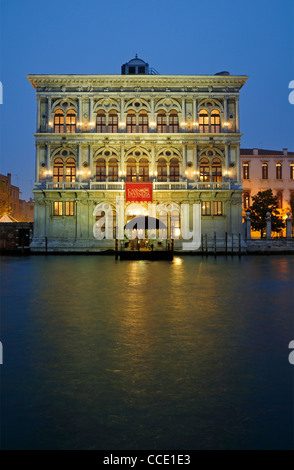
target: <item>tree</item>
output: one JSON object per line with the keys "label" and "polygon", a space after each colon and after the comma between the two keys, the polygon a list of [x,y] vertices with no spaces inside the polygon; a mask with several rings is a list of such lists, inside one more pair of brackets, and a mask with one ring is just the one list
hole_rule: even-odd
{"label": "tree", "polygon": [[285,226],[284,221],[279,217],[278,204],[278,200],[276,196],[274,196],[271,189],[267,190],[261,191],[256,195],[252,197],[253,203],[249,209],[251,213],[250,215],[251,219],[251,225],[253,229],[261,232],[261,238],[263,238],[263,235],[266,230],[266,215],[268,211],[271,215],[271,227],[273,232],[280,232]]}
{"label": "tree", "polygon": [[5,182],[0,181],[0,217],[1,217],[6,214],[10,214],[11,212],[11,204],[10,197],[5,184],[3,183]]}

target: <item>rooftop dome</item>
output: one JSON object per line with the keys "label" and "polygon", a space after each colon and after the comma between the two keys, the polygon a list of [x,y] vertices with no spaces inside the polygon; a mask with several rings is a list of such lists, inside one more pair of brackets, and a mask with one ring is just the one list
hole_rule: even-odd
{"label": "rooftop dome", "polygon": [[138,58],[137,53],[135,57],[128,62],[122,65],[121,70],[121,74],[123,75],[127,74],[136,75],[149,74],[149,64],[142,60],[142,59]]}

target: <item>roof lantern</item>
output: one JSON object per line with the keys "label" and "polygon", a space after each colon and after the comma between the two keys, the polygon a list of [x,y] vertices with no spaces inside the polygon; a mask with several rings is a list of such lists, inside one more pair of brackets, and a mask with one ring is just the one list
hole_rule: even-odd
{"label": "roof lantern", "polygon": [[124,75],[140,75],[149,74],[149,64],[142,60],[142,59],[138,58],[137,53],[135,57],[128,62],[122,65],[121,70],[121,74]]}

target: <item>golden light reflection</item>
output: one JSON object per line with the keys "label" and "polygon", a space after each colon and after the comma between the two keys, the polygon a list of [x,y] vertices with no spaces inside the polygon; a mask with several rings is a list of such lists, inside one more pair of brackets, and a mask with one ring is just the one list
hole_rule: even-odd
{"label": "golden light reflection", "polygon": [[174,257],[173,262],[173,264],[178,265],[182,265],[183,263],[183,259],[179,257]]}

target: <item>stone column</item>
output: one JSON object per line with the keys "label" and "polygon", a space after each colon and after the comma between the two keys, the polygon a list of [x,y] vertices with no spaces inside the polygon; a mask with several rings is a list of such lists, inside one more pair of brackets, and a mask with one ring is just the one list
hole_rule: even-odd
{"label": "stone column", "polygon": [[[78,122],[81,123],[82,121],[82,100],[79,96],[78,101]],[[79,132],[83,131],[82,130],[82,126],[80,125],[77,127]]]}
{"label": "stone column", "polygon": [[151,121],[154,122],[155,122],[155,118],[154,105],[154,98],[151,98]]}
{"label": "stone column", "polygon": [[38,183],[40,178],[39,179],[40,173],[40,164],[39,151],[39,147],[36,143],[35,146],[36,144],[35,152],[36,150],[36,155],[35,172],[35,182]]}
{"label": "stone column", "polygon": [[[126,125],[124,111],[124,99],[125,98],[121,97],[120,110],[119,128],[119,132],[125,132],[126,130]],[[120,123],[124,123],[124,127],[123,125],[121,128]]]}
{"label": "stone column", "polygon": [[287,212],[286,227],[286,237],[287,239],[291,239],[292,219],[290,217],[290,212]]}
{"label": "stone column", "polygon": [[251,239],[251,223],[250,212],[247,212],[246,215],[246,239]]}
{"label": "stone column", "polygon": [[[90,97],[89,108],[89,115],[90,123],[93,123],[93,99],[94,98]],[[94,132],[95,126],[91,125],[89,131],[90,132]]]}
{"label": "stone column", "polygon": [[40,128],[41,116],[40,117],[41,113],[41,104],[40,100],[41,100],[39,96],[37,96],[37,129],[37,133],[40,132]]}
{"label": "stone column", "polygon": [[155,152],[154,147],[152,147],[151,152],[151,167],[150,169],[152,173],[152,179],[155,178],[156,167],[155,156]]}
{"label": "stone column", "polygon": [[240,133],[240,129],[239,114],[239,98],[236,98],[235,103],[235,124],[237,134],[239,131]]}
{"label": "stone column", "polygon": [[80,171],[81,173],[81,145],[79,142],[78,146],[77,159],[77,169],[76,169],[79,173],[77,179],[78,182],[82,181],[81,180]]}
{"label": "stone column", "polygon": [[187,167],[187,145],[184,145],[183,148],[183,161],[182,174],[181,176],[185,178],[187,178],[186,173],[185,174]]}
{"label": "stone column", "polygon": [[[193,122],[196,123],[197,121],[197,101],[195,97],[193,100],[193,114],[194,114],[193,118]],[[194,130],[195,132],[195,128],[194,126]]]}
{"label": "stone column", "polygon": [[271,239],[271,216],[270,212],[267,212],[266,215],[266,237],[267,239]]}
{"label": "stone column", "polygon": [[[48,97],[47,106],[47,132],[53,132],[54,126],[54,122],[52,122],[51,109],[51,97]],[[52,124],[50,127],[49,122],[53,123]]]}
{"label": "stone column", "polygon": [[126,168],[124,160],[124,150],[123,146],[121,146],[120,157],[119,171],[121,172],[121,178],[125,177],[124,176],[123,172],[126,171]]}
{"label": "stone column", "polygon": [[[89,144],[88,153],[89,151],[89,162],[90,178],[89,177],[90,182],[95,180],[94,168],[93,155],[92,144]],[[90,185],[91,187],[91,184]]]}
{"label": "stone column", "polygon": [[225,147],[225,170],[228,171],[229,169],[229,158],[228,149],[228,145],[226,142]]}
{"label": "stone column", "polygon": [[[227,122],[228,117],[227,114],[227,98],[224,98],[224,122],[228,123]],[[224,123],[222,123],[222,125],[223,129],[226,133],[228,129],[226,125],[224,128]]]}
{"label": "stone column", "polygon": [[50,155],[51,151],[51,147],[49,143],[47,143],[46,148],[46,167],[47,171],[51,170],[52,172],[52,176],[53,174],[53,168],[51,168]]}

